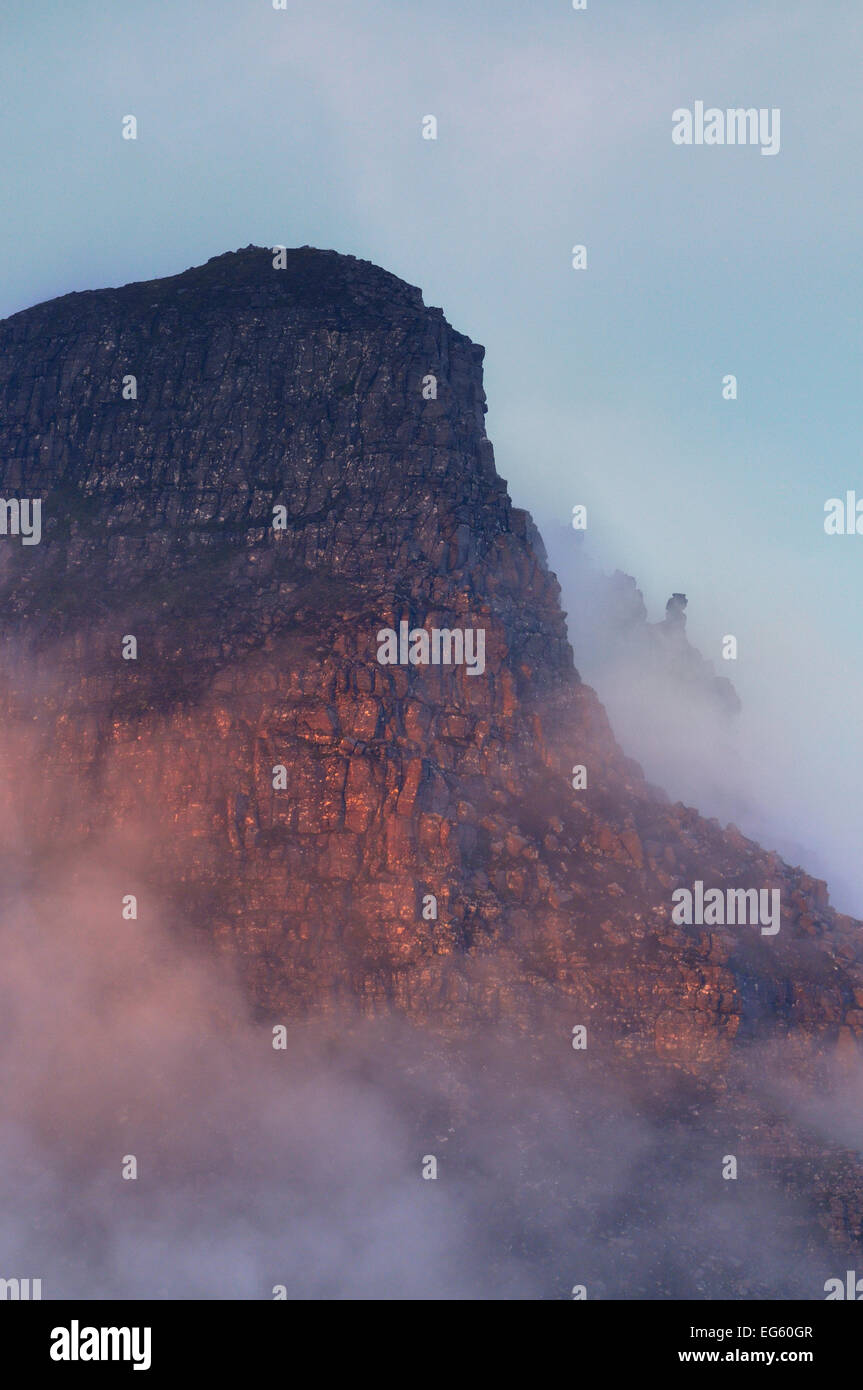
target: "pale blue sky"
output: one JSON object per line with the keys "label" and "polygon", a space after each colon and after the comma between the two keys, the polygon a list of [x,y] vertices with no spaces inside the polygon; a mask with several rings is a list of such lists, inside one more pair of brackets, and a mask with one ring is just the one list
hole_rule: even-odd
{"label": "pale blue sky", "polygon": [[[461,330],[487,347],[488,430],[513,497],[543,522],[587,501],[593,538],[612,562],[636,575],[656,618],[673,589],[688,592],[691,635],[716,660],[722,633],[738,635],[741,657],[730,673],[766,741],[765,795],[780,824],[814,845],[863,912],[863,849],[859,828],[863,667],[862,538],[826,538],[822,523],[825,498],[863,487],[860,438],[861,13],[858,3],[683,3],[678,0],[590,0],[584,13],[567,1],[413,0],[289,0],[286,12],[263,0],[146,0],[127,7],[101,0],[5,0],[0,21],[0,161],[7,204],[1,228],[0,315],[65,292],[169,274],[249,243],[317,244],[371,259],[416,285]],[[671,111],[701,98],[707,105],[781,108],[781,153],[768,159],[755,148],[678,148],[671,143]],[[433,112],[440,123],[437,143],[420,139],[420,119]],[[738,374],[740,400],[722,402],[723,373]],[[570,269],[573,243],[588,244],[588,271]],[[121,140],[121,117],[138,117],[139,141]]]}

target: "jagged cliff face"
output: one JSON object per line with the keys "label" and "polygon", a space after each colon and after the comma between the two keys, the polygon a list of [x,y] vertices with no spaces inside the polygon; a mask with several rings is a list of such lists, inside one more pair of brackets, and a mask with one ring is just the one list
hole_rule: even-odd
{"label": "jagged cliff face", "polygon": [[[511,506],[483,426],[482,353],[404,283],[364,262],[304,247],[275,270],[270,251],[247,248],[170,279],[63,297],[0,324],[0,495],[43,500],[41,544],[0,536],[6,813],[17,828],[18,873],[109,836],[121,891],[169,908],[178,925],[235,960],[261,1013],[276,1019],[354,999],[368,1012],[391,1006],[448,1031],[495,1018],[534,1028],[547,1016],[589,1025],[597,1049],[719,1074],[736,1044],[778,1033],[826,1055],[853,1049],[863,1029],[863,981],[857,925],[832,913],[823,884],[652,790],[616,744],[601,706],[575,670],[554,580],[529,517]],[[781,931],[672,923],[672,892],[699,879],[709,887],[781,890]],[[405,620],[413,627],[485,630],[485,668],[380,664],[376,634]],[[587,788],[573,788],[573,766],[586,768]],[[121,656],[127,636],[137,639],[136,660]],[[137,399],[123,399],[127,377],[136,377]],[[274,529],[274,507],[285,507],[285,527]]]}

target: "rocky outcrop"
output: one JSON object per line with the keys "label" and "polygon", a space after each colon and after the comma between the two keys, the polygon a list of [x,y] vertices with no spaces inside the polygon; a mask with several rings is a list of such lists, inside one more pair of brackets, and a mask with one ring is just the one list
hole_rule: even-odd
{"label": "rocky outcrop", "polygon": [[[535,1031],[589,1024],[592,1046],[627,1063],[679,1067],[722,1084],[731,1055],[748,1040],[788,1039],[814,1059],[841,1055],[863,1035],[863,962],[858,925],[831,911],[825,886],[747,839],[658,794],[616,744],[601,704],[575,670],[556,584],[528,516],[511,505],[484,429],[483,353],[408,286],[364,261],[302,247],[278,270],[269,251],[250,247],[165,280],[65,296],[0,323],[0,463],[3,498],[42,499],[41,544],[0,536],[6,812],[17,828],[17,874],[105,838],[121,890],[172,914],[179,929],[237,961],[261,1015],[278,1019],[356,999],[368,1013],[390,1007],[450,1032],[495,1019]],[[781,890],[781,930],[768,937],[756,926],[675,924],[671,894],[699,880],[708,888]],[[485,631],[485,667],[380,664],[378,632],[413,628]]]}
{"label": "rocky outcrop", "polygon": [[619,570],[607,575],[587,556],[583,533],[555,525],[549,532],[552,561],[566,577],[568,591],[563,595],[570,637],[589,676],[613,692],[615,682],[633,678],[650,683],[657,693],[657,703],[662,702],[659,693],[664,687],[676,719],[688,708],[698,717],[714,720],[718,729],[738,715],[742,705],[731,681],[716,674],[714,667],[690,642],[686,630],[687,595],[678,592],[670,596],[663,621],[650,624],[642,592],[633,577]]}

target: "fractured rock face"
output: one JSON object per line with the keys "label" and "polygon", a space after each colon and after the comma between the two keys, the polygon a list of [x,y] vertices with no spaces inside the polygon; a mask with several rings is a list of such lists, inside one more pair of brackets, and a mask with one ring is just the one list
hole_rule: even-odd
{"label": "fractured rock face", "polygon": [[[651,790],[616,745],[601,707],[575,671],[554,580],[529,517],[511,506],[483,428],[482,352],[423,304],[419,292],[363,261],[303,247],[278,271],[269,252],[250,248],[165,280],[69,296],[14,316],[0,327],[3,497],[42,498],[43,541],[26,549],[8,535],[0,547],[7,658],[4,678],[9,750],[40,748],[33,792],[16,811],[34,843],[49,835],[67,843],[127,823],[145,833],[148,862],[129,867],[140,896],[152,890],[182,905],[185,922],[239,960],[260,1007],[317,1007],[342,994],[455,1024],[504,1015],[525,1024],[549,1004],[593,1008],[607,1044],[695,1064],[721,1057],[736,1038],[764,1030],[808,1029],[827,1045],[860,1032],[857,932],[829,910],[824,885]],[[673,926],[670,895],[698,878],[710,886],[781,889],[782,930],[768,945],[750,928]],[[380,664],[376,634],[406,621],[414,628],[485,631],[485,670],[471,679],[464,665]],[[137,638],[136,660],[121,657],[126,635]],[[123,378],[136,377],[137,398],[124,400]],[[573,767],[583,766],[586,786],[574,789]],[[93,794],[77,802],[77,781]]]}
{"label": "fractured rock face", "polygon": [[[653,789],[617,745],[600,702],[574,669],[556,582],[530,517],[511,505],[484,429],[483,352],[423,304],[419,292],[364,261],[302,247],[275,270],[270,252],[250,247],[169,279],[62,297],[0,323],[0,463],[3,498],[42,499],[42,541],[26,548],[13,534],[0,537],[6,823],[14,826],[16,873],[104,841],[124,892],[167,906],[178,929],[234,961],[261,1016],[281,1018],[355,1001],[369,1014],[389,1007],[450,1033],[495,1020],[535,1033],[589,1024],[591,1048],[639,1065],[679,1067],[722,1082],[731,1055],[749,1040],[787,1040],[797,1058],[845,1055],[863,1032],[863,975],[858,925],[832,912],[823,883]],[[709,888],[780,890],[782,929],[768,940],[755,925],[675,924],[671,895],[700,881]],[[379,632],[417,629],[484,633],[484,671],[471,675],[463,662],[379,662]]]}

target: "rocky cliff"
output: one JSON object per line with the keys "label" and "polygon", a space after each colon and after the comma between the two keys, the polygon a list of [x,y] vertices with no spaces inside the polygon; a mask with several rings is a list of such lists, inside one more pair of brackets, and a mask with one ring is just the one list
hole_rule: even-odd
{"label": "rocky cliff", "polygon": [[[449,1034],[493,1020],[568,1043],[571,1026],[585,1024],[596,1056],[686,1073],[722,1090],[737,1051],[754,1041],[780,1043],[810,1068],[855,1056],[863,1028],[863,964],[858,924],[831,911],[824,883],[650,787],[617,745],[601,705],[575,669],[555,580],[530,517],[511,505],[484,428],[483,353],[405,283],[357,259],[302,247],[275,268],[271,251],[250,247],[164,280],[64,296],[0,323],[0,495],[41,501],[41,542],[24,545],[10,522],[0,540],[6,822],[15,825],[16,878],[101,840],[109,844],[119,893],[135,895],[141,918],[156,902],[191,939],[236,961],[261,1016],[278,1020],[356,1000],[367,1013],[393,1008]],[[671,894],[698,881],[708,889],[780,890],[781,929],[675,923]],[[485,632],[485,666],[380,663],[378,633],[416,628]],[[856,1235],[860,1225],[847,1182],[835,1226]]]}

